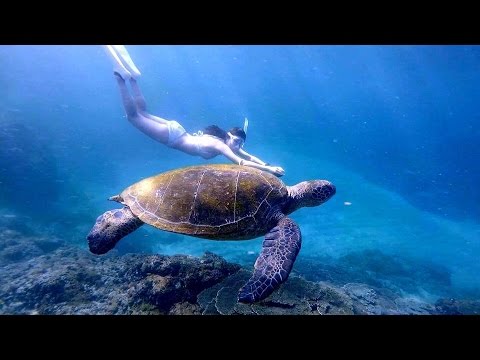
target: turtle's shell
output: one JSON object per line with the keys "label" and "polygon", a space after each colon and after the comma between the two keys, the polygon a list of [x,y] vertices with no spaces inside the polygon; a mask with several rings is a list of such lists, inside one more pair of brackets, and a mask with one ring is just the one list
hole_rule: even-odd
{"label": "turtle's shell", "polygon": [[163,230],[199,237],[222,240],[238,240],[254,238],[265,234],[276,225],[283,205],[287,199],[287,190],[285,184],[272,174],[249,167],[235,165],[214,164],[210,165],[195,166],[178,169],[144,179],[125,189],[120,195],[123,204],[127,205],[136,216],[146,223]]}

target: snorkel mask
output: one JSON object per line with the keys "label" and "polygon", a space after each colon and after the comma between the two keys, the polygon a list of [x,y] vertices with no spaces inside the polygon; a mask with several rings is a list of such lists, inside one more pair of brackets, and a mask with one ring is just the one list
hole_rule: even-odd
{"label": "snorkel mask", "polygon": [[232,141],[233,145],[238,146],[240,148],[242,148],[244,143],[244,139],[229,132],[227,132],[228,136],[229,136],[231,141]]}
{"label": "snorkel mask", "polygon": [[243,128],[235,127],[231,129],[226,133],[229,137],[229,142],[235,147],[242,148],[246,139],[246,132],[248,128],[248,120],[249,119],[245,118]]}

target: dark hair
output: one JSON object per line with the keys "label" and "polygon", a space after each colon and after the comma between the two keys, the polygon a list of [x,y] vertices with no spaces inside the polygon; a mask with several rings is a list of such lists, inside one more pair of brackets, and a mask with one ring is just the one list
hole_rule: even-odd
{"label": "dark hair", "polygon": [[238,127],[235,127],[229,130],[229,132],[233,135],[240,137],[244,140],[245,143],[246,139],[246,134],[244,130]]}
{"label": "dark hair", "polygon": [[[224,141],[228,140],[228,136],[227,132],[216,125],[211,125],[204,128],[203,133],[217,137],[223,140]],[[233,135],[240,137],[245,141],[246,141],[246,134],[243,129],[242,129],[238,127],[233,128],[228,131]]]}

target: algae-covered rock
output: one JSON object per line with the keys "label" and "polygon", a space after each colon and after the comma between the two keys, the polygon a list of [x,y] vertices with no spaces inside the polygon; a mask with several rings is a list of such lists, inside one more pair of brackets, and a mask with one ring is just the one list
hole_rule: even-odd
{"label": "algae-covered rock", "polygon": [[73,247],[64,247],[48,254],[39,256],[22,262],[11,263],[3,267],[0,273],[0,313],[7,314],[182,314],[200,313],[196,300],[198,293],[222,280],[239,269],[238,265],[228,263],[220,257],[210,253],[199,258],[183,255],[172,256],[131,254],[122,256],[96,257],[86,251]]}
{"label": "algae-covered rock", "polygon": [[462,300],[450,298],[451,299],[439,299],[435,304],[436,311],[440,314],[451,315],[480,315],[480,301],[476,300]]}
{"label": "algae-covered rock", "polygon": [[212,287],[203,291],[198,297],[198,302],[202,309],[202,314],[215,314],[230,315],[234,314],[265,315],[312,315],[335,314],[353,314],[352,302],[342,291],[334,288],[325,283],[316,283],[307,281],[297,276],[292,276],[275,292],[263,301],[250,305],[237,302],[238,289],[248,280],[251,275],[249,271],[243,269]]}

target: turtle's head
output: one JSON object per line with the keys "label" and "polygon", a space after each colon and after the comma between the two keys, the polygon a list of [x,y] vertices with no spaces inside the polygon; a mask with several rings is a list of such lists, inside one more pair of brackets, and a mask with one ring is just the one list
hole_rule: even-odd
{"label": "turtle's head", "polygon": [[301,207],[311,207],[321,205],[332,197],[336,192],[336,187],[330,182],[326,180],[315,180],[311,181],[305,181],[295,185],[287,187],[288,192],[290,199],[285,210],[285,214],[289,214]]}
{"label": "turtle's head", "polygon": [[127,206],[121,209],[109,210],[98,217],[94,225],[87,236],[88,245],[91,252],[98,255],[106,253],[114,247],[118,241],[142,225],[144,223],[134,215]]}

